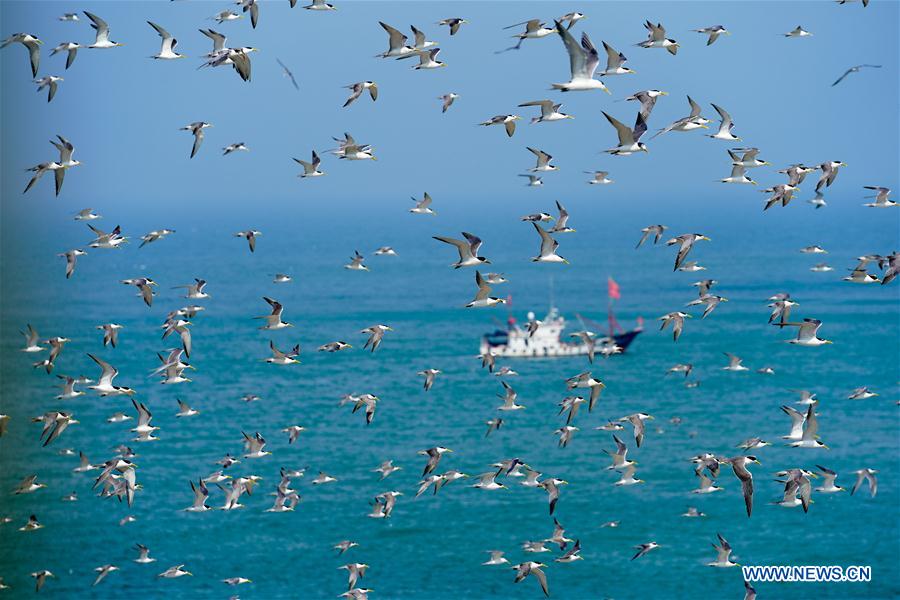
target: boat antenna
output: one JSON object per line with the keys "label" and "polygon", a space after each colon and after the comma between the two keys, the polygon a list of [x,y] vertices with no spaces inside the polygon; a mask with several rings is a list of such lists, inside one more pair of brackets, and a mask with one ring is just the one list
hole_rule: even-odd
{"label": "boat antenna", "polygon": [[550,282],[550,287],[549,304],[551,311],[554,307],[554,280],[552,275],[551,274],[549,284]]}

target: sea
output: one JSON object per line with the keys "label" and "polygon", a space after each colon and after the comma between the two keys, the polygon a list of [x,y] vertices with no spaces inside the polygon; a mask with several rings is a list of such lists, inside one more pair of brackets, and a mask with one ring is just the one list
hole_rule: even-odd
{"label": "sea", "polygon": [[[540,598],[534,577],[517,584],[510,566],[482,566],[490,550],[503,550],[511,563],[534,559],[544,563],[552,598],[743,598],[742,570],[709,568],[717,532],[727,539],[741,565],[870,565],[869,583],[755,583],[759,598],[896,598],[900,593],[900,507],[898,415],[898,285],[857,285],[841,281],[860,255],[897,250],[896,217],[860,208],[855,200],[817,211],[801,201],[775,214],[720,204],[672,200],[649,216],[638,204],[581,198],[568,204],[575,233],[559,234],[560,252],[571,264],[532,264],[539,239],[519,216],[553,206],[523,198],[446,200],[437,217],[408,214],[409,200],[350,204],[343,210],[309,203],[240,219],[230,213],[180,216],[108,214],[93,224],[108,231],[119,220],[132,242],[119,250],[89,250],[68,281],[58,252],[85,245],[92,236],[64,210],[49,210],[3,224],[0,411],[11,418],[0,443],[0,517],[0,571],[8,598],[33,597],[32,571],[51,570],[41,597],[334,598],[347,590],[346,562],[370,564],[360,584],[375,598]],[[642,316],[645,328],[625,354],[589,363],[586,357],[496,361],[520,373],[506,379],[527,409],[505,416],[503,429],[484,436],[503,387],[476,359],[481,336],[532,310],[540,320],[552,302],[568,320],[568,332],[580,329],[575,313],[605,324],[608,276],[622,288],[615,316],[628,329]],[[583,561],[557,563],[558,548],[536,556],[521,551],[522,542],[549,538],[554,528],[545,493],[500,476],[508,490],[473,490],[474,477],[515,456],[546,475],[566,480],[554,516],[581,545]],[[227,474],[262,478],[241,510],[189,513],[191,482],[211,474],[224,454],[242,455],[242,432],[262,434],[272,455],[235,464]],[[129,398],[87,395],[55,401],[57,374],[98,376],[89,352],[111,363],[153,415],[159,441],[131,443],[133,422],[109,425],[105,418],[118,411],[136,415]],[[737,478],[724,466],[716,495],[698,496],[691,457],[704,451],[734,457],[742,441],[757,435],[772,444],[756,451],[754,515],[746,516]],[[783,491],[775,472],[818,465],[838,471],[837,485],[852,488],[858,468],[878,469],[878,493],[814,493],[810,511],[773,505]],[[174,339],[160,339],[166,313],[194,302],[207,308],[193,319],[192,383],[168,386],[148,375]],[[491,309],[464,309],[475,292],[474,269],[453,270],[454,249],[431,238],[465,231],[482,236],[489,269],[510,279],[493,290],[511,304]],[[74,473],[79,457],[59,455],[66,448],[84,452],[94,464],[109,460],[123,442],[136,452],[138,490],[132,507],[91,490],[98,471]],[[566,421],[558,412],[568,378],[587,369],[607,385],[594,411],[580,410],[570,446],[560,449],[553,431]],[[594,428],[634,412],[651,413],[643,446],[636,448],[629,426],[620,433],[644,483],[620,488],[605,450],[615,449],[611,433]],[[768,325],[768,297],[786,291],[800,303],[791,318],[817,317],[831,345],[811,349],[785,343],[794,334]],[[779,407],[796,402],[795,388],[818,394],[819,434],[830,450],[793,449],[783,445],[791,423]],[[713,240],[698,243],[690,257],[708,269],[698,273],[672,272],[675,248],[649,243],[635,250],[641,226],[667,222],[670,233],[701,232]],[[434,446],[450,447],[437,471],[455,468],[473,476],[415,498],[425,459],[416,452]],[[46,336],[70,337],[50,376],[30,364],[43,356],[20,352],[27,323]],[[303,498],[293,512],[268,513],[281,467],[307,470],[291,484]],[[79,421],[47,448],[31,418],[52,410],[70,410]],[[697,296],[694,280],[717,279],[714,291],[729,299],[706,318],[685,304]],[[292,328],[266,333],[254,317],[268,313],[264,295],[281,301]],[[380,398],[372,425],[339,400],[346,394],[373,393]],[[675,309],[691,312],[680,340],[658,330],[658,317]],[[121,279],[149,275],[160,284],[149,309]],[[390,520],[367,518],[376,494],[402,491]],[[301,344],[301,365],[266,365],[270,340],[281,350]],[[365,351],[362,329],[375,323],[392,326],[377,352]],[[181,288],[195,277],[207,280],[208,301],[185,300]],[[122,323],[118,348],[104,348],[98,324]],[[165,225],[178,230],[170,237],[138,249],[139,235]],[[11,493],[31,473],[48,486],[25,496]],[[262,231],[253,254],[235,232],[252,226]],[[355,249],[365,255],[369,273],[343,269]],[[315,351],[317,346],[338,339],[354,346],[335,355]],[[428,367],[442,370],[429,393],[416,373]],[[725,351],[741,356],[749,372],[727,372]],[[402,469],[383,481],[373,469],[389,458]],[[682,375],[666,375],[675,363],[693,363],[690,389]],[[193,576],[169,580],[156,575],[181,563]],[[634,546],[651,540],[662,547],[633,562]],[[881,394],[868,400],[848,400],[850,391],[864,385]],[[137,565],[135,544],[147,545],[157,562]],[[179,398],[201,412],[197,417],[175,418]],[[108,564],[120,567],[94,588],[95,567]],[[293,445],[281,429],[296,424],[307,428]],[[45,526],[35,532],[18,531],[32,513]],[[798,250],[815,242],[829,250],[827,255],[805,255]],[[344,539],[360,544],[341,556],[331,547]],[[333,484],[311,485],[320,470],[338,478]],[[209,505],[221,506],[224,494],[212,484]],[[238,575],[253,582],[232,588],[221,581]],[[835,267],[829,274],[809,271],[820,260]],[[394,246],[397,257],[372,255],[382,245]],[[274,273],[291,274],[292,283],[274,284]],[[681,517],[693,505],[706,516]],[[262,399],[248,403],[240,399],[251,392]],[[74,491],[77,503],[60,501]]]}

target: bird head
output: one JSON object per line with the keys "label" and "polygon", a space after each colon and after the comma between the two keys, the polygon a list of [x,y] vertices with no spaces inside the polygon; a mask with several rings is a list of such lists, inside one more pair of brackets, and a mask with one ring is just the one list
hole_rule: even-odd
{"label": "bird head", "polygon": [[649,153],[649,150],[645,143],[641,142],[638,143],[638,148],[642,151],[644,152]]}

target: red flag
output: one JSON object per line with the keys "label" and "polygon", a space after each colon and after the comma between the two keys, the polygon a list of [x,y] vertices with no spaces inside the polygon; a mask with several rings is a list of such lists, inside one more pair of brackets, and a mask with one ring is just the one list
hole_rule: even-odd
{"label": "red flag", "polygon": [[610,277],[608,279],[608,295],[610,299],[620,299],[620,289],[618,284]]}

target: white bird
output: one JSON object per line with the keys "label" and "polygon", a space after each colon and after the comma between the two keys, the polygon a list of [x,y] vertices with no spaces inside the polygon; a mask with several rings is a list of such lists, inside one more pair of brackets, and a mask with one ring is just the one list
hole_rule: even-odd
{"label": "white bird", "polygon": [[723,25],[715,25],[713,26],[692,30],[695,32],[708,35],[707,46],[712,45],[717,40],[720,35],[730,35],[730,32]]}
{"label": "white bird", "polygon": [[0,49],[4,48],[13,43],[20,43],[28,49],[33,79],[37,76],[40,60],[40,46],[44,43],[35,36],[25,33],[15,33],[0,43]]}
{"label": "white bird", "polygon": [[782,35],[785,37],[791,37],[795,38],[812,36],[813,34],[803,29],[799,24],[796,28]]}
{"label": "white bird", "polygon": [[373,102],[377,100],[378,94],[378,85],[373,81],[364,81],[352,84],[345,87],[351,90],[351,94],[342,106],[345,108],[351,104],[360,97],[363,92],[367,90]]}
{"label": "white bird", "polygon": [[48,88],[48,103],[53,99],[57,91],[59,82],[64,80],[62,77],[50,75],[34,80],[34,83],[38,85],[37,92],[39,92],[45,88]]}
{"label": "white bird", "polygon": [[607,153],[619,156],[625,156],[633,154],[637,152],[649,152],[647,145],[639,140],[647,130],[647,125],[645,120],[639,111],[637,116],[634,128],[630,128],[604,111],[602,111],[609,123],[616,129],[618,137],[618,146],[604,151]]}
{"label": "white bird", "polygon": [[864,468],[864,469],[852,472],[857,475],[857,479],[851,491],[851,496],[859,489],[865,480],[868,484],[870,494],[873,499],[876,496],[878,483],[875,476],[879,471],[869,468]]}
{"label": "white bird", "polygon": [[729,360],[729,364],[721,369],[724,370],[733,371],[737,372],[744,371],[748,371],[749,369],[741,364],[743,359],[733,354],[725,352],[725,356],[727,356]]}
{"label": "white bird", "polygon": [[369,268],[363,264],[365,257],[355,250],[350,263],[344,266],[345,269],[359,271],[369,271]]}
{"label": "white bird", "polygon": [[552,156],[541,150],[530,147],[526,147],[530,152],[536,156],[536,166],[528,170],[531,172],[549,172],[558,170],[558,167],[550,164]]}
{"label": "white bird", "polygon": [[388,33],[389,39],[389,49],[376,57],[382,58],[401,57],[414,54],[417,50],[406,43],[408,39],[403,33],[391,26],[383,22],[378,21],[382,28]]}
{"label": "white bird", "polygon": [[453,238],[440,236],[433,236],[433,239],[449,244],[455,247],[459,255],[459,260],[451,265],[456,269],[472,266],[478,266],[482,264],[490,264],[490,260],[477,255],[483,241],[479,237],[467,232],[461,232],[466,241]]}
{"label": "white bird", "polygon": [[833,343],[832,341],[818,338],[817,333],[822,324],[822,320],[808,318],[804,318],[802,323],[793,323],[787,322],[774,324],[779,327],[798,327],[798,334],[796,339],[786,340],[789,343],[804,346],[819,346]]}
{"label": "white bird", "polygon": [[246,230],[234,234],[234,237],[238,237],[245,238],[248,242],[249,248],[252,254],[255,250],[256,242],[256,238],[261,235],[262,235],[262,231],[252,230]]}
{"label": "white bird", "polygon": [[558,110],[563,104],[555,103],[551,100],[540,100],[522,103],[517,106],[521,107],[536,106],[540,107],[541,113],[539,117],[532,117],[531,124],[564,120],[569,119],[574,119],[574,116],[563,113]]}
{"label": "white bird", "polygon": [[505,558],[503,556],[505,552],[498,550],[491,550],[487,551],[490,555],[490,559],[481,565],[496,565],[507,564],[510,562]]}
{"label": "white bird", "polygon": [[521,119],[520,116],[513,114],[508,114],[506,115],[497,115],[486,121],[479,123],[480,126],[503,125],[509,138],[514,135],[516,127],[516,121]]}
{"label": "white bird", "polygon": [[614,182],[614,181],[608,178],[609,172],[607,171],[586,171],[585,173],[593,175],[592,179],[588,180],[589,184],[593,185],[602,184],[600,185],[610,184]]}
{"label": "white bird", "polygon": [[298,177],[304,178],[311,177],[317,177],[325,175],[326,173],[318,169],[322,161],[314,149],[311,156],[311,161],[307,162],[296,158],[292,159],[304,168],[304,173],[298,175]]}
{"label": "white bird", "polygon": [[889,196],[891,193],[891,189],[886,187],[874,186],[863,186],[865,189],[872,190],[877,193],[873,196],[869,196],[875,198],[874,202],[863,204],[863,206],[877,208],[883,208],[900,206],[900,203],[890,200]]}
{"label": "white bird", "polygon": [[733,134],[731,130],[733,129],[734,123],[729,113],[715,104],[712,104],[713,108],[717,111],[721,119],[718,131],[714,134],[706,136],[715,139],[730,141],[738,141],[741,139]]}
{"label": "white bird", "polygon": [[[583,32],[580,45],[570,33],[557,21],[555,31],[559,34],[569,55],[570,65],[570,81],[563,83],[553,83],[550,87],[564,92],[573,91],[586,91],[598,89],[611,93],[602,81],[593,78],[599,63],[599,55],[589,36]],[[554,30],[548,30],[551,34]]]}
{"label": "white bird", "polygon": [[162,41],[159,53],[150,58],[161,60],[169,60],[185,58],[185,55],[174,52],[177,45],[177,41],[170,33],[160,26],[152,22],[146,21],[159,35]]}
{"label": "white bird", "polygon": [[180,130],[189,131],[195,137],[190,156],[190,158],[194,158],[202,143],[204,138],[204,134],[203,130],[206,128],[212,127],[212,124],[203,121],[195,122],[180,128]]}
{"label": "white bird", "polygon": [[551,237],[549,233],[541,227],[535,222],[531,222],[541,239],[541,243],[539,255],[531,258],[532,262],[541,262],[562,263],[569,264],[568,260],[556,253],[559,243]]}
{"label": "white bird", "polygon": [[671,55],[676,55],[680,46],[675,40],[667,38],[665,28],[659,23],[654,25],[648,20],[644,23],[644,27],[648,30],[648,39],[637,44],[639,46],[645,48],[665,48]]}
{"label": "white bird", "polygon": [[723,568],[738,566],[738,563],[732,562],[730,558],[732,551],[732,547],[722,535],[717,532],[717,535],[720,545],[713,544],[713,546],[716,550],[717,554],[715,561],[708,563],[708,566]]}
{"label": "white bird", "polygon": [[461,97],[457,93],[449,92],[437,98],[442,101],[442,113],[446,113],[449,108],[454,102],[457,98]]}
{"label": "white bird", "polygon": [[479,308],[490,307],[506,303],[506,299],[490,296],[491,288],[489,284],[484,280],[479,271],[476,271],[475,280],[478,290],[475,297],[472,301],[465,305],[466,308]]}
{"label": "white bird", "polygon": [[423,214],[434,215],[438,214],[431,208],[432,199],[426,191],[421,201],[414,198],[411,199],[416,203],[415,208],[409,209],[409,212],[415,214]]}
{"label": "white bird", "polygon": [[89,12],[84,11],[84,14],[92,21],[91,26],[95,31],[95,39],[94,43],[88,46],[88,48],[103,49],[116,47],[125,45],[120,43],[110,40],[109,35],[109,26],[104,20]]}
{"label": "white bird", "polygon": [[511,36],[519,40],[517,44],[507,50],[513,49],[517,50],[521,48],[522,42],[526,39],[539,39],[545,37],[554,33],[554,29],[547,28],[544,23],[537,19],[531,19],[527,21],[518,23],[503,28],[510,29],[524,25],[525,29],[524,32]]}
{"label": "white bird", "polygon": [[684,132],[702,128],[703,129],[708,129],[708,125],[711,121],[701,116],[701,107],[690,96],[686,96],[691,109],[690,115],[677,120],[668,126],[662,129],[658,132],[653,137],[672,131]]}

